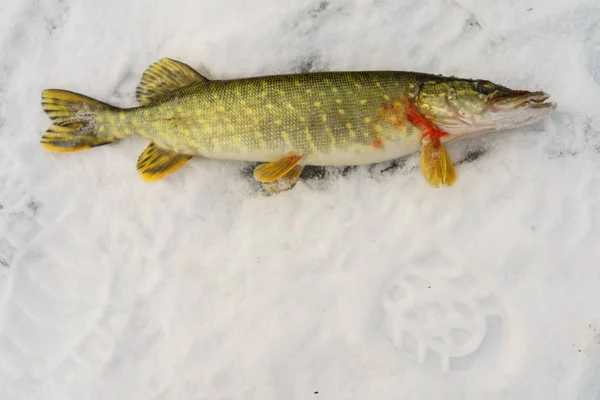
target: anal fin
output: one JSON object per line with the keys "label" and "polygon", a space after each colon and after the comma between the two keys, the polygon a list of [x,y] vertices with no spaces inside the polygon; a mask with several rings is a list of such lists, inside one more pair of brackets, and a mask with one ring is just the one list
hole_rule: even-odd
{"label": "anal fin", "polygon": [[154,181],[162,178],[180,167],[194,156],[181,154],[162,148],[151,142],[138,158],[137,169],[143,179],[147,181]]}
{"label": "anal fin", "polygon": [[254,177],[257,181],[265,183],[276,181],[292,170],[298,163],[302,157],[301,155],[297,155],[292,153],[279,160],[258,165],[254,171]]}
{"label": "anal fin", "polygon": [[426,179],[431,186],[437,188],[443,185],[451,186],[456,180],[456,173],[454,165],[444,145],[437,141],[432,141],[427,138],[422,145],[421,154],[421,169]]}

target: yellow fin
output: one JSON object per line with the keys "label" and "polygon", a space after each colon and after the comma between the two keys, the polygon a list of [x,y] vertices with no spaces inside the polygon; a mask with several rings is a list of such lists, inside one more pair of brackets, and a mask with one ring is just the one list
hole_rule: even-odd
{"label": "yellow fin", "polygon": [[268,195],[272,195],[292,189],[296,184],[299,179],[304,167],[300,165],[296,165],[286,174],[276,181],[272,182],[267,182],[263,183],[263,189]]}
{"label": "yellow fin", "polygon": [[93,111],[114,109],[116,108],[91,98],[80,94],[64,90],[54,89],[47,89],[42,92],[42,106],[44,110],[53,123],[59,125],[65,125],[77,122],[90,122],[93,118]]}
{"label": "yellow fin", "polygon": [[177,153],[173,151],[162,148],[151,142],[138,158],[137,167],[138,171],[144,180],[149,181],[157,180],[176,170],[187,162],[192,156]]}
{"label": "yellow fin", "polygon": [[421,169],[426,179],[431,186],[437,188],[443,185],[452,185],[456,180],[456,173],[454,165],[445,147],[440,142],[436,145],[429,141],[422,145],[421,154]]}
{"label": "yellow fin", "polygon": [[266,182],[274,182],[285,175],[292,170],[301,159],[301,155],[291,154],[277,161],[261,164],[256,167],[254,171],[254,178],[258,181],[265,183]]}
{"label": "yellow fin", "polygon": [[184,63],[167,58],[163,58],[150,66],[144,73],[138,86],[136,92],[136,97],[140,104],[147,105],[159,101],[172,92],[195,83],[201,82],[205,83],[209,80]]}
{"label": "yellow fin", "polygon": [[48,129],[41,139],[41,143],[44,148],[50,151],[57,152],[70,152],[83,150],[113,142],[115,138],[100,138],[96,136],[91,131],[89,134],[79,133],[86,127],[81,124],[75,122],[74,124],[62,126],[58,125],[54,125]]}
{"label": "yellow fin", "polygon": [[299,179],[302,172],[304,168],[304,166],[300,165],[296,165],[283,177],[287,180],[294,183]]}
{"label": "yellow fin", "polygon": [[80,94],[68,91],[53,89],[47,89],[42,92],[42,107],[54,124],[44,134],[41,139],[41,144],[45,149],[56,152],[69,152],[81,150],[110,143],[117,139],[114,136],[100,133],[97,129],[95,112],[101,110],[112,110],[116,108]]}

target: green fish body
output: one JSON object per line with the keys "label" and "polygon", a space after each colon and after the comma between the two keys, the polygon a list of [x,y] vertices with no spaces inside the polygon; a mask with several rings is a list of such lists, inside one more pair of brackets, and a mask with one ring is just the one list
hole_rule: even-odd
{"label": "green fish body", "polygon": [[[158,179],[182,165],[192,156],[267,163],[258,167],[255,176],[259,181],[270,182],[286,177],[297,180],[303,165],[355,165],[375,163],[397,158],[422,149],[422,162],[439,170],[438,185],[453,183],[454,167],[442,143],[458,138],[460,134],[444,132],[436,124],[449,111],[438,104],[440,98],[456,88],[456,79],[410,72],[384,71],[354,72],[329,72],[257,77],[234,80],[208,80],[185,64],[169,59],[161,59],[145,72],[137,91],[140,107],[121,109],[72,92],[51,89],[44,91],[41,102],[54,124],[42,138],[42,144],[51,151],[72,151],[96,146],[125,138],[146,138],[152,143],[138,159],[138,170],[148,180]],[[437,85],[436,90],[429,90],[427,101],[419,101],[423,86],[429,83]]]}

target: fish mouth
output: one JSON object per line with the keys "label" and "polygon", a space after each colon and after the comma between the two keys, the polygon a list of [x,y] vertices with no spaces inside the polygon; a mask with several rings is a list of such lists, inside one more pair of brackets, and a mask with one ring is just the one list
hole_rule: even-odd
{"label": "fish mouth", "polygon": [[531,124],[542,119],[549,114],[556,108],[556,104],[550,101],[550,97],[547,93],[540,91],[535,92],[508,90],[488,100],[485,112],[467,115],[459,113],[452,119],[437,123],[450,134],[463,137],[473,137],[485,133],[516,128]]}
{"label": "fish mouth", "polygon": [[490,111],[494,112],[501,111],[506,111],[524,109],[547,109],[551,110],[556,108],[556,103],[549,101],[550,95],[542,91],[532,92],[520,90],[513,90],[496,97],[489,102]]}

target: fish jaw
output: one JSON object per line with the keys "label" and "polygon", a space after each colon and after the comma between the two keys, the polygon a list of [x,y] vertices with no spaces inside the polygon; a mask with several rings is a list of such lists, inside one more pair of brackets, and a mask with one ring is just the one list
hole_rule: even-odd
{"label": "fish jaw", "polygon": [[472,113],[466,112],[457,107],[453,118],[441,119],[435,122],[438,127],[453,136],[461,138],[469,138],[496,131],[508,130],[530,125],[543,119],[553,112],[557,107],[556,103],[549,101],[550,95],[542,91],[531,92],[520,90],[512,90],[507,93],[490,100],[482,112],[478,113]]}

